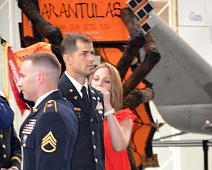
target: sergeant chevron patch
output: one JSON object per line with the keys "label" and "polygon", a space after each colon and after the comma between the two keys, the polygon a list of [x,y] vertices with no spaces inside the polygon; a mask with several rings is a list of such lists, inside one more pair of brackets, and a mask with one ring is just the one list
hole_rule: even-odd
{"label": "sergeant chevron patch", "polygon": [[53,131],[49,131],[49,132],[42,140],[41,148],[44,152],[51,153],[55,151],[56,151],[57,143],[57,141],[52,132]]}

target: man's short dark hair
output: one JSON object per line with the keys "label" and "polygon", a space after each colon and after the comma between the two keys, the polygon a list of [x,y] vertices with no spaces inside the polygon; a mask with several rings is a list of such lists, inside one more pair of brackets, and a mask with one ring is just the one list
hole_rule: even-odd
{"label": "man's short dark hair", "polygon": [[74,33],[72,34],[70,34],[62,40],[61,47],[61,54],[63,55],[68,53],[69,54],[70,54],[77,50],[77,48],[76,44],[77,40],[79,40],[83,42],[92,43],[92,41],[89,37],[82,35]]}

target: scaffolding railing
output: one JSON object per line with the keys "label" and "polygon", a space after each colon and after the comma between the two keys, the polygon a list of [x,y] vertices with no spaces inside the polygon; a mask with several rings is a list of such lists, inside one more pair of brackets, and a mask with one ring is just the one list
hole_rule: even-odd
{"label": "scaffolding railing", "polygon": [[212,144],[212,139],[210,140],[185,140],[169,141],[153,141],[152,143],[153,147],[202,147],[203,151],[204,165],[204,170],[209,170],[208,167],[208,151],[210,146],[211,148]]}

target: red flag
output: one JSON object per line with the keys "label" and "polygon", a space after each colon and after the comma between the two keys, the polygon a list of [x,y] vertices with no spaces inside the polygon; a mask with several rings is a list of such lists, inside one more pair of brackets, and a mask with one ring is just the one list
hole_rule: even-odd
{"label": "red flag", "polygon": [[41,42],[20,50],[14,53],[13,52],[10,46],[6,43],[2,44],[3,45],[4,57],[4,67],[5,65],[4,72],[4,95],[7,99],[9,96],[9,85],[7,84],[10,84],[11,88],[13,94],[18,107],[21,113],[21,115],[23,115],[25,110],[29,108],[25,102],[21,99],[20,94],[20,89],[18,89],[17,84],[17,83],[19,79],[19,75],[20,67],[24,59],[24,56],[36,52],[42,51],[51,52],[51,45],[47,43],[43,42]]}
{"label": "red flag", "polygon": [[8,46],[8,65],[9,77],[9,81],[11,86],[12,92],[13,94],[18,107],[22,115],[23,115],[23,114],[26,109],[30,109],[28,107],[23,101],[20,97],[18,88],[17,87],[17,82],[19,78],[19,70],[20,70],[18,66],[13,53],[10,46],[9,48]]}

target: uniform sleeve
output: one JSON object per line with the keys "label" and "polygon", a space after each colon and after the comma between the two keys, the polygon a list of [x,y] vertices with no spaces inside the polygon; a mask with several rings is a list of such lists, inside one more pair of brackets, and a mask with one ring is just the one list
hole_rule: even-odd
{"label": "uniform sleeve", "polygon": [[11,134],[11,166],[14,166],[18,168],[19,169],[21,169],[21,159],[22,161],[21,153],[21,149],[20,142],[15,131],[14,127],[12,125],[11,129],[12,127]]}
{"label": "uniform sleeve", "polygon": [[70,126],[66,126],[65,122],[58,113],[54,112],[48,112],[41,116],[41,117],[36,124],[38,124],[36,136],[35,150],[36,162],[36,170],[48,170],[46,169],[56,170],[69,169],[68,167],[70,166],[71,162],[71,151],[70,142],[72,141],[71,138],[76,138],[76,128],[67,128]]}
{"label": "uniform sleeve", "polygon": [[5,98],[4,99],[1,95],[0,98],[0,123],[1,121],[0,126],[0,128],[6,128],[10,127],[13,121],[14,114],[12,109],[10,107],[8,103]]}

